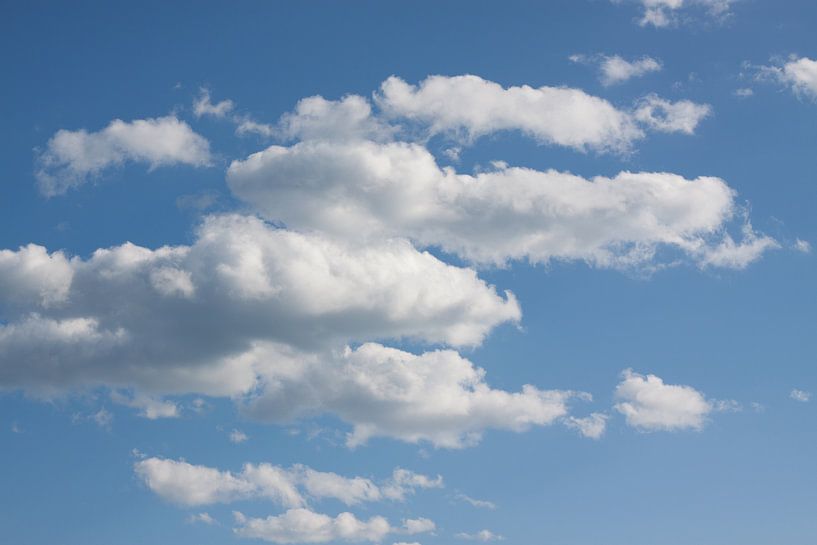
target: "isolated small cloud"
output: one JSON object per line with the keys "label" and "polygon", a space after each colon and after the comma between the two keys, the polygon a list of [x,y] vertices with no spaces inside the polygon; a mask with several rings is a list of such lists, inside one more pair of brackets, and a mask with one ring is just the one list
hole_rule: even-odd
{"label": "isolated small cloud", "polygon": [[811,397],[811,393],[810,392],[794,388],[790,393],[789,397],[796,401],[802,402],[806,402],[810,401]]}
{"label": "isolated small cloud", "polygon": [[770,65],[754,67],[756,71],[756,78],[760,80],[771,80],[789,88],[798,96],[817,100],[817,60],[806,57],[799,57],[792,55],[786,60]]}
{"label": "isolated small cloud", "polygon": [[662,379],[654,375],[641,375],[629,369],[622,372],[623,379],[616,388],[615,395],[618,401],[614,408],[625,416],[628,425],[643,431],[667,431],[688,429],[699,430],[703,428],[707,417],[714,409],[713,405],[699,392],[690,386],[665,384]]}
{"label": "isolated small cloud", "polygon": [[495,510],[497,508],[496,504],[490,501],[477,499],[472,498],[464,494],[459,493],[454,497],[458,500],[467,503],[477,508],[482,508],[491,510]]}
{"label": "isolated small cloud", "polygon": [[600,82],[606,86],[623,83],[630,79],[642,76],[652,72],[656,72],[662,70],[662,63],[658,59],[648,56],[628,60],[618,55],[570,55],[570,61],[598,66]]}
{"label": "isolated small cloud", "polygon": [[499,541],[504,540],[504,537],[493,532],[487,529],[484,529],[472,534],[463,532],[455,534],[456,538],[465,540],[480,541],[484,542],[495,541]]}
{"label": "isolated small cloud", "polygon": [[212,516],[205,512],[190,515],[187,519],[187,523],[194,524],[198,523],[208,525],[214,525],[218,523]]}
{"label": "isolated small cloud", "polygon": [[239,444],[244,442],[248,440],[249,438],[245,433],[237,429],[233,429],[229,434],[229,441],[235,444]]}
{"label": "isolated small cloud", "polygon": [[637,120],[656,130],[663,132],[679,132],[687,134],[693,134],[698,125],[702,120],[711,115],[713,109],[707,104],[700,104],[687,100],[672,102],[651,94],[643,98],[638,104],[634,115]]}

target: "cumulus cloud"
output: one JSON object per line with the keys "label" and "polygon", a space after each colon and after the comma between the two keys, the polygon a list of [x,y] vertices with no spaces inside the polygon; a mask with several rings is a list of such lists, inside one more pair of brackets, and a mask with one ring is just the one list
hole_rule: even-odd
{"label": "cumulus cloud", "polygon": [[675,102],[671,102],[652,94],[643,98],[639,103],[634,114],[637,120],[654,129],[663,132],[679,132],[692,135],[699,123],[705,118],[711,115],[712,109],[708,104],[698,104],[688,100],[682,100]]}
{"label": "cumulus cloud", "polygon": [[202,523],[200,524],[212,525],[217,524],[216,520],[206,512],[190,515],[187,519],[187,522],[191,524]]}
{"label": "cumulus cloud", "polygon": [[283,421],[312,414],[331,413],[354,426],[346,441],[348,446],[355,447],[376,436],[390,437],[413,443],[426,440],[438,447],[459,448],[476,444],[486,429],[501,429],[520,432],[535,426],[550,425],[568,413],[568,400],[587,395],[566,391],[541,390],[526,384],[519,393],[492,389],[484,380],[485,372],[452,350],[440,350],[417,355],[372,343],[368,343],[338,355],[334,365],[302,365],[286,374],[272,375],[263,393],[251,401],[247,409],[248,413],[262,420]]}
{"label": "cumulus cloud", "polygon": [[788,87],[799,96],[817,100],[817,61],[806,57],[791,56],[787,61],[774,65],[757,67],[757,78],[762,79],[770,79]]}
{"label": "cumulus cloud", "polygon": [[707,417],[714,407],[702,394],[690,386],[665,384],[661,378],[651,374],[645,376],[628,369],[622,375],[623,379],[616,388],[615,395],[619,402],[615,405],[615,409],[625,416],[627,424],[643,431],[676,430],[688,429],[699,430],[703,428]]}
{"label": "cumulus cloud", "polygon": [[379,542],[388,535],[394,533],[411,534],[433,530],[434,526],[433,521],[430,526],[426,523],[427,519],[407,519],[402,527],[394,527],[384,517],[375,516],[365,520],[358,519],[353,513],[345,512],[333,517],[302,508],[289,510],[282,514],[265,518],[248,518],[236,511],[235,516],[238,527],[233,530],[240,536],[260,539],[280,544],[299,543],[322,543],[332,541],[359,542]]}
{"label": "cumulus cloud", "polygon": [[[451,167],[441,168],[426,147],[409,143],[303,141],[290,147],[272,146],[241,161],[234,161],[228,171],[228,182],[233,192],[268,218],[282,221],[292,228],[320,232],[347,239],[406,236],[423,246],[437,246],[477,264],[503,264],[512,259],[543,263],[552,260],[583,260],[596,266],[625,268],[653,264],[657,249],[670,248],[687,254],[692,260],[714,266],[743,265],[773,245],[773,240],[744,231],[749,247],[724,236],[724,228],[737,211],[734,191],[720,178],[702,177],[690,180],[670,173],[621,173],[613,178],[598,177],[590,179],[551,170],[543,171],[497,164],[495,169],[473,175],[456,173]],[[720,248],[722,254],[743,254],[733,259],[719,258],[713,248]]]}
{"label": "cumulus cloud", "polygon": [[347,477],[331,472],[322,472],[300,464],[288,468],[267,464],[245,464],[238,474],[201,465],[193,465],[183,461],[153,457],[140,460],[134,464],[135,472],[150,490],[166,500],[185,506],[192,506],[231,502],[250,499],[267,499],[285,507],[298,507],[307,505],[307,499],[321,500],[331,498],[350,506],[365,502],[376,502],[384,500],[401,501],[418,489],[438,488],[442,486],[442,478],[438,476],[434,478],[397,467],[390,476],[379,483],[363,477]]}
{"label": "cumulus cloud", "polygon": [[600,439],[605,432],[608,416],[601,413],[593,413],[586,417],[576,417],[570,416],[565,419],[565,424],[569,427],[575,429],[584,437],[595,439]]}
{"label": "cumulus cloud", "polygon": [[192,130],[189,125],[173,116],[168,116],[160,118],[143,119],[127,122],[117,119],[98,132],[59,130],[48,142],[45,149],[38,155],[36,176],[40,190],[45,196],[56,196],[85,183],[105,170],[129,162],[146,163],[151,170],[162,166],[183,165],[198,167],[209,166],[211,162],[209,143],[206,139]]}
{"label": "cumulus cloud", "polygon": [[290,473],[279,467],[268,464],[246,464],[239,474],[199,465],[195,465],[182,461],[152,457],[135,462],[134,469],[136,473],[150,490],[166,500],[184,506],[198,506],[219,503],[228,503],[242,499],[261,498],[268,499],[286,507],[297,507],[305,504],[305,500],[297,489]]}
{"label": "cumulus cloud", "polygon": [[578,89],[545,86],[536,88],[525,85],[505,88],[498,84],[473,75],[455,76],[456,77],[432,76],[413,86],[393,75],[383,83],[375,99],[386,116],[404,118],[425,124],[431,134],[444,133],[460,136],[468,140],[502,130],[519,130],[543,143],[554,144],[582,150],[621,151],[629,149],[633,141],[643,137],[642,132],[627,113],[619,110],[603,99],[589,95]]}
{"label": "cumulus cloud", "polygon": [[[477,345],[495,325],[520,319],[520,308],[511,294],[500,296],[471,270],[450,266],[398,239],[365,246],[343,243],[320,236],[275,229],[255,218],[230,215],[205,218],[193,245],[150,249],[128,244],[96,251],[89,259],[69,258],[31,246],[0,254],[0,268],[6,265],[20,273],[0,277],[0,387],[42,390],[100,386],[132,387],[156,394],[196,392],[213,395],[236,395],[256,387],[263,365],[285,367],[300,358],[295,349],[316,353],[355,340],[404,337],[456,345]],[[22,275],[26,266],[37,274]]]}
{"label": "cumulus cloud", "polygon": [[794,388],[790,393],[790,398],[796,401],[802,402],[806,402],[810,401],[811,393],[800,389]]}
{"label": "cumulus cloud", "polygon": [[627,60],[618,55],[594,55],[590,56],[584,55],[571,55],[570,60],[574,62],[597,65],[599,70],[599,77],[602,84],[608,86],[619,84],[636,77],[640,77],[651,72],[656,72],[662,70],[662,63],[657,59],[647,56],[631,60]]}

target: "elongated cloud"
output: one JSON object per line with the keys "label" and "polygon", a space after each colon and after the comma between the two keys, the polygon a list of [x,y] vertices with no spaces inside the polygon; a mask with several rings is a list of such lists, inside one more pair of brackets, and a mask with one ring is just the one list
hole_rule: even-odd
{"label": "elongated cloud", "polygon": [[620,151],[628,149],[634,141],[643,137],[643,133],[626,112],[622,112],[603,99],[589,95],[580,90],[558,87],[539,87],[521,86],[504,88],[498,84],[472,75],[454,77],[430,76],[415,87],[394,75],[383,83],[376,101],[387,116],[408,118],[426,124],[432,134],[441,133],[461,134],[469,139],[504,130],[519,130],[544,143],[561,145],[581,150],[588,149]]}
{"label": "elongated cloud", "polygon": [[358,519],[353,513],[345,512],[333,517],[306,509],[300,508],[287,510],[284,514],[262,518],[248,518],[240,513],[235,513],[236,522],[240,525],[233,531],[239,536],[259,539],[280,544],[303,543],[323,543],[331,541],[358,542],[371,542],[378,543],[389,534],[396,533],[409,535],[433,531],[435,524],[427,519],[406,519],[402,527],[394,527],[384,517],[375,516],[365,520]]}
{"label": "elongated cloud", "polygon": [[40,190],[46,196],[59,195],[86,182],[111,167],[119,166],[127,162],[146,163],[151,170],[162,166],[185,165],[197,167],[208,166],[211,161],[208,141],[194,131],[184,122],[172,116],[136,120],[129,122],[116,119],[103,129],[96,132],[59,130],[48,142],[45,149],[39,154],[36,175]]}
{"label": "elongated cloud", "polygon": [[0,386],[42,389],[87,386],[135,387],[154,392],[196,392],[227,396],[250,390],[256,383],[260,365],[250,357],[257,343],[278,343],[277,362],[287,361],[287,347],[318,352],[354,340],[409,337],[454,345],[477,345],[495,325],[520,319],[520,308],[511,294],[501,297],[471,270],[450,266],[398,239],[365,246],[343,243],[317,235],[306,235],[272,228],[256,218],[231,215],[210,217],[202,223],[194,245],[148,249],[130,244],[99,250],[86,260],[48,253],[36,246],[0,253],[0,269],[16,271],[0,279]]}
{"label": "elongated cloud", "polygon": [[656,72],[662,70],[662,65],[660,61],[649,56],[628,60],[618,55],[571,55],[569,60],[579,63],[597,65],[601,83],[606,86],[619,84],[633,78],[640,77],[651,72]]}
{"label": "elongated cloud", "polygon": [[413,443],[427,441],[438,447],[460,448],[477,444],[485,430],[496,429],[523,432],[533,427],[553,424],[568,413],[568,401],[574,398],[587,399],[587,394],[565,391],[543,390],[526,384],[519,393],[493,389],[485,382],[485,372],[452,350],[441,350],[417,355],[368,342],[357,349],[338,354],[331,365],[326,360],[270,374],[262,395],[253,399],[246,410],[257,418],[274,421],[286,421],[306,415],[328,413],[336,415],[353,426],[346,443],[352,447],[363,444],[372,437],[390,437]]}
{"label": "elongated cloud", "polygon": [[[731,6],[736,0],[636,0],[643,8],[643,14],[638,23],[642,26],[666,27],[678,23],[680,18],[691,8],[697,8],[710,18],[719,19],[727,17]],[[616,3],[621,0],[611,0]]]}
{"label": "elongated cloud", "polygon": [[305,506],[309,500],[335,499],[347,505],[388,500],[401,501],[418,489],[439,488],[443,486],[441,476],[431,477],[397,467],[390,477],[377,483],[368,478],[360,477],[347,477],[331,472],[323,472],[298,464],[289,468],[268,464],[245,464],[240,472],[236,473],[170,459],[153,457],[141,460],[134,464],[134,471],[151,491],[166,500],[184,506],[196,506],[255,499],[265,499],[284,507],[296,507]]}
{"label": "elongated cloud", "polygon": [[[613,178],[598,177],[590,179],[555,171],[540,171],[497,164],[494,170],[473,175],[456,173],[452,168],[441,168],[427,149],[415,143],[356,141],[305,141],[290,147],[274,146],[231,164],[227,181],[235,194],[270,219],[281,221],[293,228],[319,232],[351,240],[406,236],[423,246],[436,246],[479,264],[499,264],[522,259],[543,263],[552,260],[582,260],[597,266],[627,268],[654,264],[657,249],[672,248],[703,266],[743,266],[744,261],[713,258],[716,246],[727,241],[722,233],[737,210],[734,191],[720,178],[702,177],[690,180],[670,173],[621,173]],[[731,243],[748,258],[758,258],[774,241],[748,231],[743,236],[758,251],[746,252],[742,241]]]}

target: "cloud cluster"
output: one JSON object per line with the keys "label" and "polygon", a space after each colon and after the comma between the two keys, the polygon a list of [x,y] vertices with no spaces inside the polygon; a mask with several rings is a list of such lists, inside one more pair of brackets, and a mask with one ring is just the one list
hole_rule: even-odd
{"label": "cloud cluster", "polygon": [[[276,229],[255,218],[229,215],[208,217],[200,227],[195,244],[153,250],[129,244],[97,251],[88,259],[70,258],[59,252],[49,254],[35,245],[0,254],[0,268],[7,267],[21,274],[3,275],[0,291],[0,386],[50,389],[102,385],[121,387],[133,386],[155,392],[197,392],[214,395],[235,395],[255,386],[257,372],[250,358],[261,342],[315,350],[354,340],[407,337],[456,345],[477,345],[495,325],[520,320],[520,308],[510,292],[502,297],[471,270],[450,266],[398,239],[359,247],[323,237]],[[285,361],[285,349],[278,358]]]}
{"label": "cloud cluster", "polygon": [[45,149],[38,154],[36,175],[40,190],[45,196],[56,196],[82,184],[110,167],[119,166],[127,162],[146,163],[151,170],[161,166],[186,165],[198,167],[209,166],[211,162],[209,143],[206,139],[192,130],[188,124],[172,115],[160,118],[144,119],[127,122],[117,119],[101,130],[96,132],[59,130],[48,142]]}

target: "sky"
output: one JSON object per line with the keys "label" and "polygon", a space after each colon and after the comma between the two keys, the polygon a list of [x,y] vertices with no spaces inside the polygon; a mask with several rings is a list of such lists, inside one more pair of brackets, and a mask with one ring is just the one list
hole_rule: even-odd
{"label": "sky", "polygon": [[817,4],[791,0],[577,0],[545,2],[3,2],[0,23],[0,383],[0,526],[4,540],[16,544],[331,544],[442,545],[496,542],[511,545],[710,545],[813,544],[817,538],[816,294],[817,194]]}

